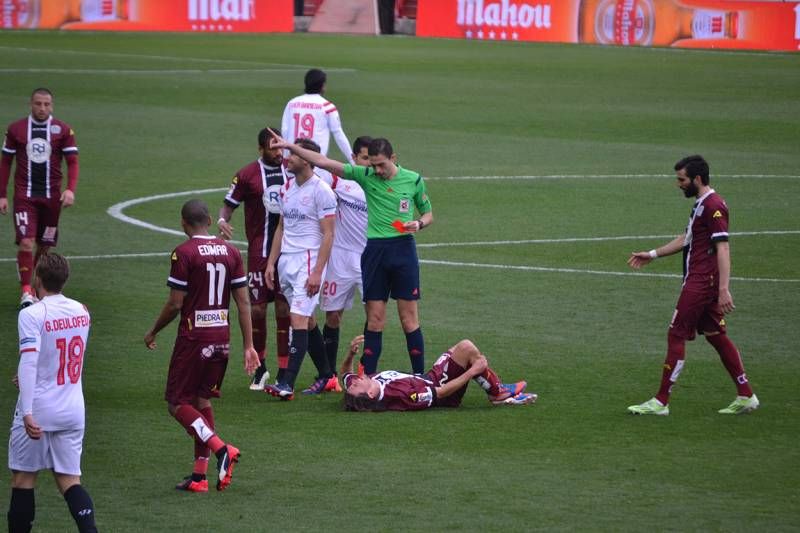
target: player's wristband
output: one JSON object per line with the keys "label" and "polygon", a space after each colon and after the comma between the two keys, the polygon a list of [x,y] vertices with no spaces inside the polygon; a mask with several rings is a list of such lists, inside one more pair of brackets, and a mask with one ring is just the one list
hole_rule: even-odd
{"label": "player's wristband", "polygon": [[217,222],[217,225],[220,225],[222,223],[227,223],[228,221],[222,217],[220,217]]}
{"label": "player's wristband", "polygon": [[651,259],[655,259],[659,257],[658,256],[656,249],[653,249],[648,252],[648,253]]}
{"label": "player's wristband", "polygon": [[418,226],[418,230],[420,230],[424,228],[424,223],[421,218],[417,220]]}

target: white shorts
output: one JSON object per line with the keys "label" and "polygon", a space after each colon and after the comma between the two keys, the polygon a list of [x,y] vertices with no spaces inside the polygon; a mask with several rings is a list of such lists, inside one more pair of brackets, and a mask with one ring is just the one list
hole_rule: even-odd
{"label": "white shorts", "polygon": [[[308,296],[305,286],[312,268],[316,265],[318,255],[316,250],[308,250],[303,252],[293,253],[282,253],[278,262],[278,274],[283,294],[289,304],[291,313],[309,317],[313,315],[320,298],[320,292],[313,296]],[[325,273],[323,269],[322,279],[325,279]]]}
{"label": "white shorts", "polygon": [[41,438],[37,440],[32,439],[27,435],[24,426],[13,425],[11,429],[8,450],[8,465],[10,470],[29,472],[36,472],[47,469],[52,469],[55,473],[80,476],[81,472],[80,466],[84,429],[76,429],[53,431],[44,431]]}
{"label": "white shorts", "polygon": [[324,311],[335,311],[351,309],[356,289],[362,297],[363,304],[363,292],[361,270],[361,253],[339,248],[333,248],[326,270],[325,280],[321,291],[320,308]]}

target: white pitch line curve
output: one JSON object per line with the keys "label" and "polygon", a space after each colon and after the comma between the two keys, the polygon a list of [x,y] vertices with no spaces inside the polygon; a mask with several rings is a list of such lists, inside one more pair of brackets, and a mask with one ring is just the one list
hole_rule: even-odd
{"label": "white pitch line curve", "polygon": [[[420,264],[426,264],[527,271],[600,275],[669,278],[680,278],[680,275],[642,272],[627,272],[517,265],[508,265],[420,259]],[[659,235],[592,237],[583,237],[543,239],[431,243],[418,243],[417,248],[430,248],[468,246],[499,246],[515,244],[545,244],[583,242],[596,242],[674,238],[674,234]],[[107,213],[117,220],[153,231],[180,236],[184,236],[183,232],[155,225],[124,214],[126,208],[148,202],[164,199],[226,191],[228,188],[212,188],[160,194],[137,198],[118,203],[108,208]],[[774,231],[759,231],[731,232],[731,236],[784,235],[800,235],[800,230],[776,230]],[[736,281],[768,282],[775,283],[800,283],[799,279],[759,278],[731,277]],[[74,256],[73,259],[98,259],[106,257],[151,257],[165,254],[159,253],[147,253],[143,254],[115,254],[107,256]],[[16,258],[1,258],[0,262],[12,261]],[[239,245],[247,245],[242,241],[229,241]],[[652,177],[650,174],[640,177]]]}

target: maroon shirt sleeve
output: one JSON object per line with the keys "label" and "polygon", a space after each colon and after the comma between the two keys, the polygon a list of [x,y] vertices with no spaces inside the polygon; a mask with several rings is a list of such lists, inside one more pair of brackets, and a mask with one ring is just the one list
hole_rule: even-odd
{"label": "maroon shirt sleeve", "polygon": [[238,249],[228,244],[233,263],[232,262],[230,285],[232,289],[243,287],[248,285],[247,278],[244,268],[242,257]]}
{"label": "maroon shirt sleeve", "polygon": [[720,196],[715,196],[712,203],[705,209],[703,214],[707,219],[707,224],[711,233],[711,242],[729,241],[728,227],[729,217],[728,208],[724,200]]}
{"label": "maroon shirt sleeve", "polygon": [[173,252],[171,256],[171,265],[170,274],[167,281],[167,285],[171,288],[179,290],[188,291],[189,269],[189,259],[188,254],[184,253],[179,246]]}
{"label": "maroon shirt sleeve", "polygon": [[2,154],[0,157],[0,198],[7,198],[7,188],[10,177],[13,159],[18,149],[17,143],[9,127],[6,132],[2,149]]}
{"label": "maroon shirt sleeve", "polygon": [[225,203],[234,209],[240,205],[246,195],[247,189],[247,180],[242,177],[244,168],[238,171],[232,179],[230,187],[224,199]]}

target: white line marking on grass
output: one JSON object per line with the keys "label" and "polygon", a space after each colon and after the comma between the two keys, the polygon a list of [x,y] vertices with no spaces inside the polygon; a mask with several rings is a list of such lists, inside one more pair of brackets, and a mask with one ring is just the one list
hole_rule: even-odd
{"label": "white line marking on grass", "polygon": [[[545,272],[585,274],[615,276],[649,277],[681,279],[681,275],[675,274],[636,272],[608,271],[585,269],[581,269],[516,265],[488,264],[469,262],[426,260],[420,259],[419,263],[426,264],[493,269]],[[741,277],[731,277],[731,280],[747,282],[799,283],[800,279],[753,278]]]}
{"label": "white line marking on grass", "polygon": [[[303,70],[311,68],[313,66],[292,63],[286,64],[282,63],[262,62],[232,59],[223,59],[190,57],[159,55],[134,54],[107,52],[73,50],[0,46],[0,50],[46,53],[47,55],[56,54],[88,55],[108,57],[164,60],[169,61],[198,62],[251,65],[256,66],[267,67],[292,68],[298,70]],[[326,67],[325,70],[333,72],[356,72],[358,69],[348,68],[332,68]]]}
{"label": "white line marking on grass", "polygon": [[[486,241],[449,242],[439,243],[417,243],[417,248],[432,248],[449,247],[472,246],[495,246],[525,244],[549,244],[583,242],[599,242],[633,240],[662,239],[674,239],[678,234],[667,234],[663,235],[640,235],[596,237],[557,238],[541,239]],[[770,231],[731,232],[729,235],[734,236],[753,236],[776,235],[795,235],[800,234],[800,230],[780,230]]]}
{"label": "white line marking on grass", "polygon": [[[161,251],[163,252],[128,253],[124,254],[112,254],[90,255],[86,255],[64,256],[70,260],[94,260],[107,259],[130,258],[168,257],[169,257],[170,252]],[[0,262],[4,263],[9,262],[13,262],[17,260],[16,258],[0,258]]]}
{"label": "white line marking on grass", "polygon": [[[183,231],[161,227],[124,214],[124,210],[129,207],[157,200],[226,191],[228,187],[166,193],[137,198],[115,204],[107,209],[107,213],[117,220],[153,231],[184,237]],[[427,248],[469,246],[500,246],[518,244],[543,244],[581,242],[596,242],[674,238],[676,234],[659,235],[559,238],[545,239],[435,243],[421,243],[416,245],[420,248]],[[504,265],[432,260],[419,260],[423,264],[529,271],[620,276],[675,278],[681,279],[681,275],[641,272],[603,271],[597,270],[547,267]],[[732,236],[783,235],[800,235],[800,230],[775,230],[773,231],[759,231],[731,232]],[[731,280],[744,281],[782,283],[798,283],[800,279],[755,278],[732,277]],[[151,255],[129,254],[117,254],[108,256],[76,256],[75,258],[97,259],[105,257],[147,257]],[[237,241],[229,241],[235,244],[246,246],[247,242]],[[16,258],[0,259],[0,262],[15,261]]]}
{"label": "white line marking on grass", "polygon": [[287,67],[289,68],[252,68],[230,69],[76,69],[54,68],[0,68],[0,73],[47,73],[70,74],[81,74],[114,75],[129,74],[133,75],[138,74],[152,75],[161,74],[173,75],[182,74],[221,74],[254,73],[274,73],[301,72],[302,69]]}
{"label": "white line marking on grass", "polygon": [[[420,259],[419,263],[424,264],[491,269],[560,273],[588,274],[592,275],[621,276],[680,279],[681,275],[675,274],[635,272],[606,271],[587,269],[580,269],[515,265],[488,264],[469,262],[430,260]],[[169,257],[169,252],[153,252],[118,254],[83,255],[65,256],[70,260],[91,260],[133,258]],[[800,283],[800,279],[749,278],[743,277],[731,277],[733,281],[754,282],[789,283]],[[16,256],[7,258],[0,258],[0,263],[16,262]]]}
{"label": "white line marking on grass", "polygon": [[212,189],[205,189],[155,195],[137,198],[119,203],[113,205],[107,209],[107,213],[112,217],[123,222],[154,231],[174,235],[183,236],[185,235],[182,231],[161,227],[124,214],[123,210],[132,206],[152,201],[170,198],[224,191],[228,188],[214,188]]}
{"label": "white line marking on grass", "polygon": [[[531,175],[509,176],[461,176],[429,177],[425,176],[425,180],[430,181],[437,181],[502,180],[548,180],[571,179],[636,179],[659,178],[675,178],[674,174],[558,174],[550,175]],[[775,178],[786,179],[799,179],[800,175],[764,174],[716,174],[712,177],[741,179],[742,178],[755,179],[771,179]]]}

